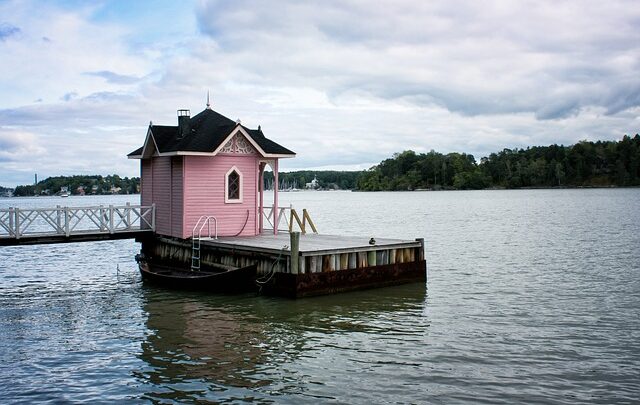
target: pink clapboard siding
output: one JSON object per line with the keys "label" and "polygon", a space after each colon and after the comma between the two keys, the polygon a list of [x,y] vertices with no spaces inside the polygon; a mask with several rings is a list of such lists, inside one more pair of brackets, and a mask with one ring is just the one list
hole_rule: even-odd
{"label": "pink clapboard siding", "polygon": [[171,218],[170,231],[172,236],[180,236],[183,228],[184,209],[183,188],[183,165],[184,160],[182,156],[171,157],[171,197],[170,206]]}
{"label": "pink clapboard siding", "polygon": [[141,204],[145,206],[149,206],[153,203],[152,196],[152,184],[151,159],[141,159],[141,198]]}
{"label": "pink clapboard siding", "polygon": [[152,171],[151,169],[152,165],[150,159],[141,159],[141,184],[140,188],[141,198],[141,204],[144,206],[149,206],[153,204],[152,195]]}
{"label": "pink clapboard siding", "polygon": [[155,157],[150,159],[143,159],[141,170],[142,176],[141,199],[142,205],[150,205],[155,202],[156,208],[156,233],[163,235],[182,237],[183,215],[183,157]]}
{"label": "pink clapboard siding", "polygon": [[[257,193],[258,157],[254,155],[219,155],[213,158],[205,156],[184,156],[184,220],[181,238],[191,237],[193,228],[200,217],[206,215],[211,215],[216,217],[218,224],[218,236],[253,236],[257,234]],[[234,166],[242,173],[243,203],[225,203],[225,183],[226,173]]]}

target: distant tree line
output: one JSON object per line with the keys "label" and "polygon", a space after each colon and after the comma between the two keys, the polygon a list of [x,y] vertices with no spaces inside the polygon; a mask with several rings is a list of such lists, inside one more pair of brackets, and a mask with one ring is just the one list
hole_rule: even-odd
{"label": "distant tree line", "polygon": [[371,191],[388,190],[443,189],[479,189],[495,187],[506,188],[548,187],[615,186],[640,186],[640,135],[636,134],[633,138],[626,135],[619,141],[599,141],[595,142],[583,141],[571,146],[555,145],[522,149],[505,149],[497,153],[493,153],[477,162],[473,156],[465,153],[450,153],[445,155],[434,151],[418,154],[410,150],[399,153],[362,173],[357,180],[357,189]]}
{"label": "distant tree line", "polygon": [[105,194],[135,194],[139,192],[140,179],[137,177],[121,177],[115,174],[106,176],[94,175],[59,176],[47,178],[33,185],[21,185],[16,187],[13,194],[17,196],[54,195],[59,194],[64,186],[71,195],[94,194],[100,195]]}
{"label": "distant tree line", "polygon": [[[505,149],[476,161],[473,155],[462,153],[452,153],[444,154],[433,151],[418,154],[410,150],[398,153],[365,171],[296,171],[279,173],[280,188],[303,188],[316,177],[320,189],[356,189],[365,191],[434,189],[463,189],[549,187],[573,187],[640,186],[640,134],[632,137],[626,135],[619,141],[583,141],[571,146],[556,145],[529,147],[525,149]],[[91,175],[93,176],[66,176],[50,177],[33,185],[16,186],[14,196],[51,195],[58,194],[63,186],[72,194],[134,194],[139,192],[140,178],[129,177]],[[264,172],[265,184],[270,187],[273,183],[273,172]],[[8,191],[0,186],[0,193]]]}
{"label": "distant tree line", "polygon": [[[295,171],[291,172],[279,172],[279,188],[293,188],[304,189],[306,184],[311,182],[315,178],[317,179],[319,188],[324,189],[354,189],[358,178],[362,172],[360,171]],[[270,187],[273,183],[273,172],[265,172],[264,177],[266,187]]]}
{"label": "distant tree line", "polygon": [[0,197],[8,195],[13,193],[14,189],[10,188],[8,188],[0,186]]}

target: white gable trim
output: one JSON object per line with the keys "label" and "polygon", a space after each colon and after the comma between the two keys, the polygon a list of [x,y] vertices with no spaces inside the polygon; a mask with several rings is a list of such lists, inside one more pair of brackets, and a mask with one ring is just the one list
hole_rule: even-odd
{"label": "white gable trim", "polygon": [[234,136],[240,132],[262,156],[266,156],[266,153],[252,138],[240,125],[237,125],[225,139],[220,144],[213,152],[213,155],[217,155],[220,151]]}
{"label": "white gable trim", "polygon": [[151,126],[149,126],[147,134],[141,155],[141,157],[150,157],[154,155],[153,150],[150,155],[146,153],[149,146],[149,139],[151,139],[153,143],[153,147],[155,148],[155,152],[160,153],[153,135],[152,131]]}

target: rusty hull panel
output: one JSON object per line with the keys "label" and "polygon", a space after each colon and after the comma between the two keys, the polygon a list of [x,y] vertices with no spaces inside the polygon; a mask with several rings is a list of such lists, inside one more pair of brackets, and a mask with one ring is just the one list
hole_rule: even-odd
{"label": "rusty hull panel", "polygon": [[328,294],[396,285],[414,282],[426,282],[426,260],[421,261],[375,266],[353,269],[305,274],[298,274],[276,273],[271,284],[264,287],[264,292],[268,294],[296,298]]}

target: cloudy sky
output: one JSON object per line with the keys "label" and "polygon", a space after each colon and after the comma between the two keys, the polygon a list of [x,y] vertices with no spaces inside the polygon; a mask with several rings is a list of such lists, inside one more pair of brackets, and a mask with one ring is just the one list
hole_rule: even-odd
{"label": "cloudy sky", "polygon": [[636,1],[372,1],[368,0],[276,1],[17,1],[0,0],[0,186],[30,183],[36,171],[40,177],[71,174],[104,174],[138,175],[137,161],[126,160],[125,155],[142,144],[148,123],[176,125],[176,109],[187,108],[194,114],[205,108],[206,92],[211,91],[213,109],[252,128],[261,125],[267,136],[297,152],[299,156],[282,163],[283,171],[307,168],[365,169],[396,152],[405,150],[473,153],[477,159],[497,150],[534,145],[571,144],[581,140],[611,140],[640,131],[640,3]]}

